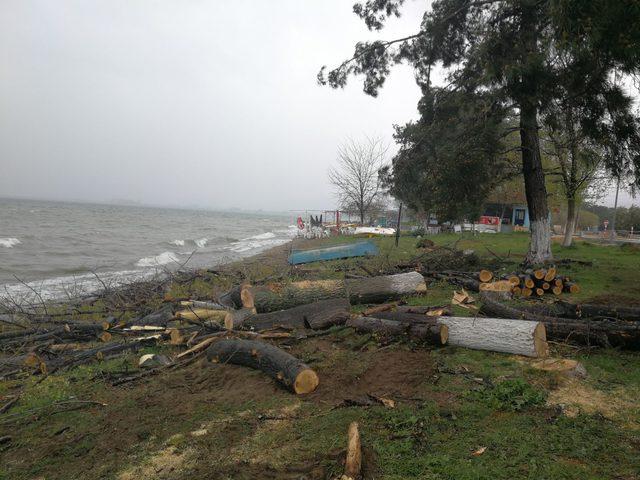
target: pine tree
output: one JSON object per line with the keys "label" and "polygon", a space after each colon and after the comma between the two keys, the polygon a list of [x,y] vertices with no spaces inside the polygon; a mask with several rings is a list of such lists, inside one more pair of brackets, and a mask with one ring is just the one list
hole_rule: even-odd
{"label": "pine tree", "polygon": [[[349,75],[364,75],[364,92],[375,97],[394,64],[406,62],[414,66],[416,79],[426,95],[432,89],[431,72],[436,65],[446,70],[448,83],[445,90],[488,95],[505,109],[513,108],[518,115],[521,162],[531,226],[531,238],[527,262],[540,263],[551,259],[550,223],[544,172],[541,159],[538,119],[554,99],[562,98],[565,89],[557,87],[570,76],[573,82],[571,96],[583,99],[587,116],[581,119],[585,133],[596,141],[605,142],[607,138],[627,139],[610,146],[606,166],[612,171],[640,165],[640,158],[636,154],[634,129],[637,123],[631,114],[629,98],[610,86],[612,75],[632,75],[640,72],[640,3],[634,0],[594,0],[587,2],[579,0],[436,0],[424,15],[419,32],[406,37],[387,41],[360,42],[356,45],[354,55],[336,68],[327,72],[325,67],[319,72],[318,81],[336,88],[345,86]],[[354,5],[354,12],[363,19],[370,30],[381,30],[389,16],[399,16],[404,0],[370,0]],[[614,102],[617,113],[612,115],[610,102]]]}

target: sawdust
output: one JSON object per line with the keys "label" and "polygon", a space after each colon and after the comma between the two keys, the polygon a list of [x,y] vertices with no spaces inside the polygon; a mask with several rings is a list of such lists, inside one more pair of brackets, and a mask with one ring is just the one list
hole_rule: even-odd
{"label": "sawdust", "polygon": [[[252,437],[231,449],[229,458],[237,463],[245,461],[251,464],[270,464],[274,467],[286,467],[286,462],[280,466],[274,457],[272,451],[260,449],[257,451],[249,451],[255,439],[280,431],[292,428],[292,424],[296,417],[296,413],[301,406],[301,402],[298,401],[280,408],[271,410],[263,415],[265,419],[253,433]],[[278,452],[278,457],[284,459],[288,458],[287,451],[294,448],[294,445],[287,446],[281,445]]]}
{"label": "sawdust", "polygon": [[567,416],[574,417],[580,413],[593,414],[597,413],[602,415],[606,418],[611,419],[624,415],[629,409],[634,408],[634,404],[628,396],[626,391],[621,388],[606,392],[598,390],[576,378],[567,378],[557,389],[550,392],[547,402],[550,405],[562,405],[564,412]]}
{"label": "sawdust", "polygon": [[189,454],[189,450],[178,451],[177,447],[171,446],[159,451],[139,465],[134,466],[123,472],[118,476],[118,480],[159,480],[168,478],[175,475],[176,472],[184,467]]}

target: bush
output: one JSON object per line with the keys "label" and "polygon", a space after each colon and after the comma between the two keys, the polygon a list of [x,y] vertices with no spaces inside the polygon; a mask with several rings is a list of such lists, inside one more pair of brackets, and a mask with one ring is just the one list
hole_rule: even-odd
{"label": "bush", "polygon": [[423,248],[433,248],[435,244],[434,243],[433,241],[428,238],[422,238],[418,240],[416,244],[416,248],[420,249]]}
{"label": "bush", "polygon": [[522,379],[512,379],[499,383],[495,387],[479,392],[481,399],[490,407],[494,409],[513,411],[519,411],[531,407],[543,404],[546,399],[546,392],[535,388]]}

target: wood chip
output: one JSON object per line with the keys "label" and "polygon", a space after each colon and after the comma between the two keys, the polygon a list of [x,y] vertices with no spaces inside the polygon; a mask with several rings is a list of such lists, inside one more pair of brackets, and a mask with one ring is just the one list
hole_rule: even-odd
{"label": "wood chip", "polygon": [[481,447],[480,447],[474,451],[472,453],[473,456],[479,456],[483,454],[486,451],[487,447],[483,447],[485,446]]}

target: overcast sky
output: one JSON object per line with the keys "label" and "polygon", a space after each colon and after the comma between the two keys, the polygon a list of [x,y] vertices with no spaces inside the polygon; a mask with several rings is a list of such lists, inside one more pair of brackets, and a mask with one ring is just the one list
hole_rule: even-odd
{"label": "overcast sky", "polygon": [[370,33],[352,11],[353,0],[241,0],[139,1],[125,0],[59,1],[1,0],[0,5],[0,196],[97,201],[126,201],[160,205],[277,210],[334,208],[336,200],[327,181],[327,168],[335,161],[338,145],[348,137],[381,136],[391,143],[392,125],[415,119],[419,92],[409,67],[396,67],[377,99],[362,94],[360,79],[352,79],[344,91],[317,86],[316,75],[322,65],[334,66],[352,54],[355,41],[374,38],[393,38],[416,32],[427,1],[407,1],[402,19],[392,20],[380,34]]}
{"label": "overcast sky", "polygon": [[[99,201],[123,200],[166,205],[279,210],[332,208],[336,202],[327,181],[327,170],[336,157],[337,146],[347,137],[382,136],[391,142],[392,125],[415,119],[419,92],[409,67],[396,68],[378,98],[366,97],[357,78],[344,91],[317,86],[316,75],[322,64],[333,66],[352,54],[355,41],[375,37],[352,12],[352,0],[133,1],[127,0],[57,1],[1,0],[0,13],[0,195]],[[425,2],[409,1],[402,19],[393,21],[379,36],[389,38],[417,31]]]}

